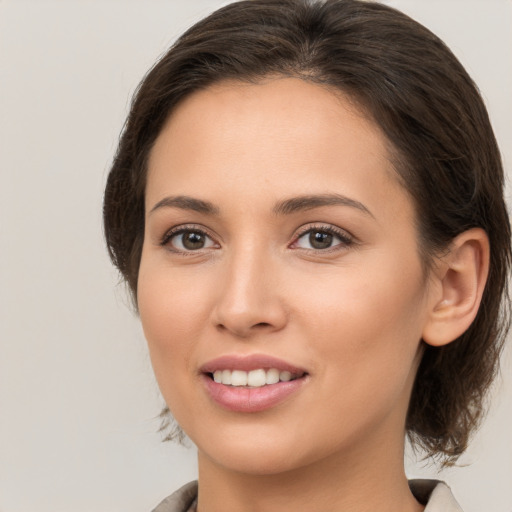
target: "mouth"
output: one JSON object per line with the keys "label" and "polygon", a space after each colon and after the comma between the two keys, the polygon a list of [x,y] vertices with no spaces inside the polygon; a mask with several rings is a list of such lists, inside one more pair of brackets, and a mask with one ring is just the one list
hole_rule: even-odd
{"label": "mouth", "polygon": [[206,375],[210,377],[214,382],[228,386],[237,387],[260,388],[266,386],[277,384],[280,382],[289,382],[303,377],[307,374],[305,372],[293,373],[287,370],[280,370],[277,368],[264,369],[260,368],[249,371],[229,369],[216,370],[212,373],[208,372]]}
{"label": "mouth", "polygon": [[269,356],[260,355],[242,356],[235,355],[233,356],[223,356],[204,365],[200,371],[206,392],[213,402],[225,409],[236,412],[258,412],[272,408],[296,395],[309,380],[309,373],[305,370],[297,367],[282,360]]}

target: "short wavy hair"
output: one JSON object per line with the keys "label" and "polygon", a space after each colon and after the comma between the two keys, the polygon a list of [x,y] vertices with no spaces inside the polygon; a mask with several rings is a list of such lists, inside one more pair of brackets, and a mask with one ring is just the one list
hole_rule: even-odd
{"label": "short wavy hair", "polygon": [[441,457],[445,465],[453,463],[466,447],[485,410],[485,396],[497,371],[509,319],[507,280],[511,256],[509,220],[503,196],[504,177],[500,155],[484,103],[473,81],[446,45],[429,30],[397,10],[378,3],[354,0],[247,0],[226,5],[189,29],[147,73],[135,95],[106,184],[104,203],[104,227],[109,254],[129,286],[136,304],[137,280],[144,234],[144,196],[148,155],[167,118],[187,95],[226,79],[255,82],[269,75],[292,76],[333,88],[349,96],[382,130],[389,142],[397,176],[415,203],[419,246],[425,270],[459,233],[474,227],[483,228],[491,241],[490,271],[478,315],[467,331],[455,341],[443,347],[426,346],[412,392],[406,423],[407,435],[430,455]]}

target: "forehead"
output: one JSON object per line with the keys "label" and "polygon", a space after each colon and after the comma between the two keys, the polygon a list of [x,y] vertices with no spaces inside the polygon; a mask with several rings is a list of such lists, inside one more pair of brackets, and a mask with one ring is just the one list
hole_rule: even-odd
{"label": "forehead", "polygon": [[177,105],[164,126],[158,139],[166,138],[168,143],[172,137],[194,134],[199,137],[208,132],[208,137],[203,140],[202,148],[209,143],[237,143],[244,135],[253,137],[252,144],[245,144],[246,149],[273,142],[285,149],[287,145],[295,146],[298,139],[303,144],[333,143],[340,144],[341,136],[350,133],[365,140],[367,150],[377,151],[386,159],[389,145],[378,126],[353,98],[329,86],[316,84],[297,78],[272,77],[252,83],[229,80],[217,83],[189,95]]}
{"label": "forehead", "polygon": [[392,188],[394,194],[407,195],[400,185],[391,161],[388,142],[378,126],[357,107],[356,103],[340,92],[295,78],[275,78],[256,83],[222,82],[192,94],[177,106],[158,137],[150,155],[148,171],[147,201],[157,202],[164,193],[195,195],[222,193],[224,198],[239,194],[242,184],[247,199],[255,199],[258,192],[264,190],[268,199],[279,199],[284,195],[334,192],[352,196],[357,200],[370,200],[372,195],[385,197]]}

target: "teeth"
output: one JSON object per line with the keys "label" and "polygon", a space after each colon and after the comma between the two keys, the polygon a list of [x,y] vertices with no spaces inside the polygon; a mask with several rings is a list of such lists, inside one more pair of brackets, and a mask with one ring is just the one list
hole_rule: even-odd
{"label": "teeth", "polygon": [[257,369],[259,370],[254,370],[249,372],[247,378],[247,384],[252,387],[260,387],[266,384],[266,374],[265,370],[261,369]]}
{"label": "teeth", "polygon": [[292,377],[291,373],[287,371],[281,371],[279,377],[281,382],[282,381],[290,381]]}
{"label": "teeth", "polygon": [[246,386],[255,388],[278,383],[279,382],[287,382],[299,377],[288,371],[280,371],[274,368],[269,370],[259,369],[253,370],[248,372],[240,370],[218,370],[213,373],[213,378],[215,382],[238,387]]}
{"label": "teeth", "polygon": [[230,385],[231,383],[231,371],[229,370],[225,370],[221,372],[221,382],[225,384]]}
{"label": "teeth", "polygon": [[271,369],[266,372],[266,384],[274,384],[279,382],[279,370],[275,369]]}
{"label": "teeth", "polygon": [[[239,370],[233,370],[231,373],[231,385],[234,386],[246,386],[247,384],[248,376],[247,372]],[[224,370],[223,373],[224,375]]]}

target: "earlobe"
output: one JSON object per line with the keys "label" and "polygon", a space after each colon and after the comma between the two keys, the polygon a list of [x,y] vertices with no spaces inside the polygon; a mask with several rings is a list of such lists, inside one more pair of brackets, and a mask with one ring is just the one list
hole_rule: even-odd
{"label": "earlobe", "polygon": [[441,257],[431,277],[436,282],[432,282],[428,318],[423,331],[423,340],[428,344],[435,346],[445,345],[455,340],[467,330],[477,315],[487,278],[489,266],[489,242],[486,232],[479,228],[473,228],[458,235],[450,245],[449,252]]}

